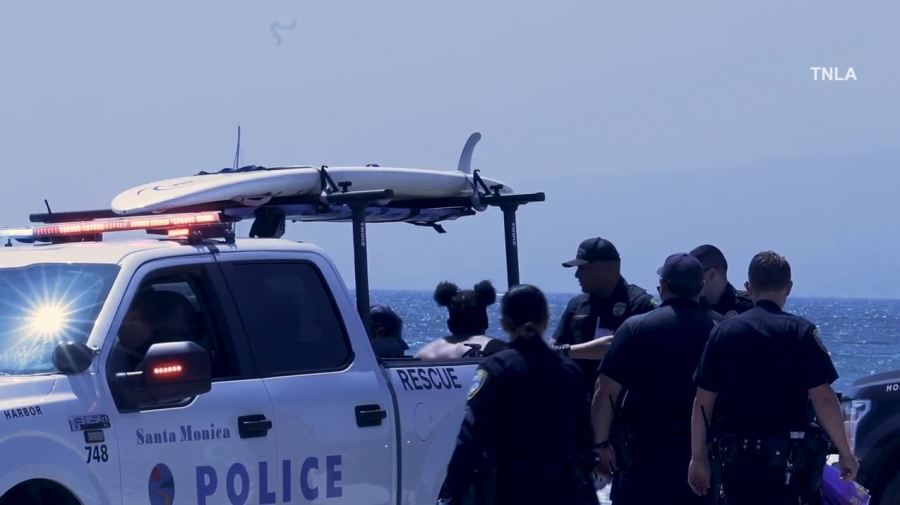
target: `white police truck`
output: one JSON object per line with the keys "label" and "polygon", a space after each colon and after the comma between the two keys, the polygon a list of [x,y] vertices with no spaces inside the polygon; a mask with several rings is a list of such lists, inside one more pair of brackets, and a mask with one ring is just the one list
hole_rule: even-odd
{"label": "white police truck", "polygon": [[[31,226],[0,229],[9,246],[0,250],[0,441],[0,505],[75,504],[283,504],[288,503],[435,504],[464,411],[464,401],[478,360],[427,363],[413,359],[382,359],[374,353],[367,330],[368,288],[365,236],[367,221],[408,222],[441,230],[438,223],[499,205],[504,210],[509,282],[517,283],[515,208],[524,203],[543,200],[543,195],[502,195],[485,191],[476,198],[390,202],[391,190],[355,192],[344,190],[310,197],[273,198],[255,207],[225,201],[161,214],[121,216],[109,210],[34,214]],[[331,260],[316,246],[279,239],[286,220],[340,220],[353,222],[356,265],[356,304]],[[166,236],[115,242],[110,231],[142,230]],[[234,238],[234,222],[253,217],[252,238]],[[132,343],[143,334],[144,350]]]}

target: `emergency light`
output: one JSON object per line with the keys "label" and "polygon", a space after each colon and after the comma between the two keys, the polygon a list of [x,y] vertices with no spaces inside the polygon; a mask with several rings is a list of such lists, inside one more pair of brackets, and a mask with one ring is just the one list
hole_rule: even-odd
{"label": "emergency light", "polygon": [[153,374],[157,376],[167,376],[180,375],[183,370],[183,366],[179,364],[169,364],[171,365],[154,366],[153,370]]}
{"label": "emergency light", "polygon": [[222,223],[220,212],[198,212],[153,216],[139,216],[115,218],[107,218],[90,221],[83,221],[51,224],[28,227],[0,227],[0,238],[31,239],[45,239],[53,237],[88,235],[112,232],[142,230],[167,230],[169,236],[188,236],[192,226],[208,226]]}

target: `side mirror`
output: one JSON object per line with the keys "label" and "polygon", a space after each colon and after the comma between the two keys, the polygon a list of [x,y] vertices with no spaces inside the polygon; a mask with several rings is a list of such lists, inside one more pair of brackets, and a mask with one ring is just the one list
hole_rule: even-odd
{"label": "side mirror", "polygon": [[211,368],[209,354],[205,349],[193,341],[154,343],[147,352],[137,371],[116,374],[116,379],[121,385],[130,403],[142,406],[178,401],[208,392],[211,388]]}
{"label": "side mirror", "polygon": [[52,362],[56,369],[65,374],[78,374],[88,369],[93,361],[93,350],[84,343],[69,341],[63,341],[58,344],[54,350],[52,356]]}

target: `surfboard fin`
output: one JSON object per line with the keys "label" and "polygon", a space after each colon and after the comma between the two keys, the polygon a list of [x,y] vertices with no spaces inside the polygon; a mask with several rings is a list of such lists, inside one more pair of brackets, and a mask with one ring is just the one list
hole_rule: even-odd
{"label": "surfboard fin", "polygon": [[475,147],[481,138],[480,132],[476,132],[471,134],[464,146],[460,158],[458,166],[458,171],[467,174],[472,174],[471,163],[472,157]]}

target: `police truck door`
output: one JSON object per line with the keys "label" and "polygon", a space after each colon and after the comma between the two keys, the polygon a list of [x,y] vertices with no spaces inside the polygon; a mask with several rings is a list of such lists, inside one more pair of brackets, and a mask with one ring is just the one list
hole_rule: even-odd
{"label": "police truck door", "polygon": [[[275,409],[279,459],[288,461],[295,479],[297,498],[306,503],[396,504],[394,421],[392,400],[384,377],[371,349],[367,336],[355,314],[355,307],[331,266],[318,255],[298,253],[295,261],[267,260],[264,253],[223,254],[221,262],[247,332],[257,370],[264,379]],[[354,355],[350,336],[358,351]]]}
{"label": "police truck door", "polygon": [[[248,355],[245,342],[235,336],[242,335],[229,297],[216,295],[228,291],[210,255],[184,260],[164,260],[148,264],[138,270],[117,316],[112,335],[117,338],[137,330],[129,324],[151,331],[153,341],[193,341],[210,351],[213,381],[211,391],[183,401],[134,408],[127,405],[127,397],[117,396],[118,413],[113,422],[120,444],[124,503],[226,505],[281,503],[280,466],[276,461],[275,434],[259,421],[273,419],[272,405],[262,380],[252,378],[251,364],[241,358]],[[116,339],[108,362],[107,375],[115,391],[115,372],[129,371],[141,357],[121,359],[125,339]],[[130,306],[141,307],[122,326]]]}

